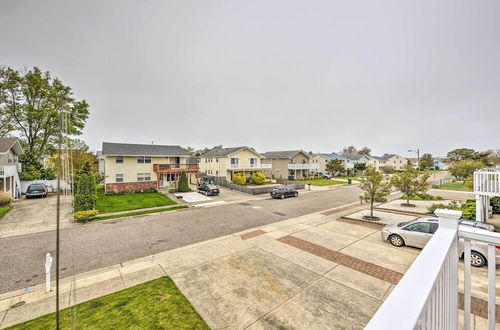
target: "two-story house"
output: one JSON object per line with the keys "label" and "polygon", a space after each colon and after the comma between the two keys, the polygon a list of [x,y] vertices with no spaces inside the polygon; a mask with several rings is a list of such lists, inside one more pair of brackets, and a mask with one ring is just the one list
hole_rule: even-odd
{"label": "two-story house", "polygon": [[370,158],[366,165],[376,168],[379,171],[381,167],[385,167],[387,166],[392,168],[397,171],[402,171],[406,167],[408,163],[408,159],[407,159],[396,154],[385,154],[382,156],[367,156]]}
{"label": "two-story house", "polygon": [[337,159],[342,161],[344,168],[349,169],[350,169],[354,168],[354,164],[349,161],[346,157],[333,153],[318,153],[313,156],[312,160],[316,165],[317,163],[318,167],[317,171],[323,173],[328,172],[327,168],[326,167],[329,162],[333,160],[337,160]]}
{"label": "two-story house", "polygon": [[188,161],[190,156],[181,146],[171,145],[137,144],[111,143],[104,142],[102,150],[99,156],[99,165],[100,169],[105,175],[104,183],[106,192],[114,192],[118,193],[128,191],[144,191],[152,188],[157,189],[176,187],[180,173],[184,172],[188,175],[188,179],[191,184],[195,184],[198,171],[198,164],[192,164]]}
{"label": "two-story house", "polygon": [[224,148],[216,147],[200,156],[199,163],[200,172],[204,175],[228,181],[232,181],[233,175],[236,173],[242,173],[249,177],[256,172],[262,172],[268,176],[270,175],[271,165],[262,163],[263,156],[252,148],[244,146],[239,147]]}
{"label": "two-story house", "polygon": [[271,151],[261,154],[265,157],[262,161],[262,163],[271,165],[272,167],[270,174],[275,178],[282,179],[298,179],[307,177],[313,175],[313,171],[319,168],[318,164],[313,163],[311,156],[302,150],[293,150],[289,151]]}
{"label": "two-story house", "polygon": [[0,192],[8,194],[13,198],[18,198],[21,194],[21,184],[19,179],[18,172],[20,169],[20,164],[17,158],[24,152],[17,138],[0,138]]}

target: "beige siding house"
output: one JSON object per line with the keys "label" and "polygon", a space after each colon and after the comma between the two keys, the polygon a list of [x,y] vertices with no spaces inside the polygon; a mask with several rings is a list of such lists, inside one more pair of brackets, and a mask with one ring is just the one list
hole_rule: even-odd
{"label": "beige siding house", "polygon": [[271,169],[271,165],[262,163],[263,156],[250,147],[242,146],[243,147],[221,148],[217,147],[200,156],[199,168],[201,173],[211,177],[222,178],[227,181],[231,181],[234,174],[237,173],[244,173],[248,178],[255,172],[262,172],[268,176]]}
{"label": "beige siding house", "polygon": [[0,193],[5,193],[9,195],[13,198],[19,197],[21,193],[21,184],[19,178],[18,172],[20,169],[20,164],[17,158],[24,152],[17,138],[0,138]]}
{"label": "beige siding house", "polygon": [[198,171],[198,165],[189,162],[190,156],[182,147],[169,145],[153,145],[112,143],[104,142],[101,154],[99,159],[100,165],[100,170],[104,172],[105,178],[105,192],[144,191],[151,188],[158,189],[164,189],[176,187],[180,173],[185,172],[188,176],[189,183],[195,184]]}
{"label": "beige siding house", "polygon": [[369,158],[367,165],[375,168],[379,171],[381,167],[388,166],[393,168],[397,171],[401,171],[405,168],[408,163],[408,159],[407,159],[396,154],[385,154],[379,157],[377,156],[368,156]]}
{"label": "beige siding house", "polygon": [[273,167],[270,172],[273,178],[282,179],[298,179],[307,177],[313,175],[313,171],[318,170],[319,165],[312,162],[312,158],[305,152],[301,150],[293,150],[289,151],[272,151],[263,153],[264,158],[261,163],[269,164]]}

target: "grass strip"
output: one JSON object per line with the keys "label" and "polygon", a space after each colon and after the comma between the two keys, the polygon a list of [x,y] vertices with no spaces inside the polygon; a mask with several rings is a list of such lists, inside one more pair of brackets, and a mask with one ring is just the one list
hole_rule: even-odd
{"label": "grass strip", "polygon": [[112,219],[140,215],[153,213],[157,213],[182,209],[190,207],[186,205],[178,205],[180,206],[176,206],[168,208],[164,208],[148,210],[132,212],[125,213],[112,215],[104,216],[98,216],[90,220],[91,221],[95,221]]}

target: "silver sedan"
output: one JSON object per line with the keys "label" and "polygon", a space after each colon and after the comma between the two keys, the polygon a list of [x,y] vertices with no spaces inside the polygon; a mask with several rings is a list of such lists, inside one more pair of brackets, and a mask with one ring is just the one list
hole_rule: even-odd
{"label": "silver sedan", "polygon": [[[389,242],[396,247],[400,247],[405,245],[419,248],[423,248],[439,227],[438,218],[432,217],[425,217],[416,219],[411,221],[388,225],[383,228],[381,232],[382,239]],[[487,244],[471,241],[471,265],[475,267],[483,267],[487,262],[488,248]],[[460,220],[459,226],[470,226],[490,231],[494,231],[494,227],[488,224],[469,220]],[[463,257],[463,240],[459,240],[459,255]],[[497,250],[496,259],[497,263],[500,263],[500,255]]]}

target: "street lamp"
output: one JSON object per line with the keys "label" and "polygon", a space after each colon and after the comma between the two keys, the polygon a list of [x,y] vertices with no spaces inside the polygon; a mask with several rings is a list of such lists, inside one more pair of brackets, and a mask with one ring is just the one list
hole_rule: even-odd
{"label": "street lamp", "polygon": [[420,162],[419,149],[415,149],[417,150],[408,150],[408,152],[413,152],[417,153],[417,169],[420,169],[419,162]]}

